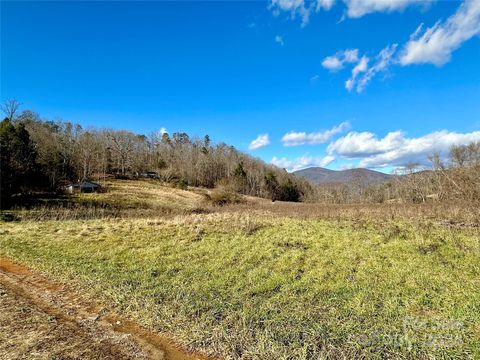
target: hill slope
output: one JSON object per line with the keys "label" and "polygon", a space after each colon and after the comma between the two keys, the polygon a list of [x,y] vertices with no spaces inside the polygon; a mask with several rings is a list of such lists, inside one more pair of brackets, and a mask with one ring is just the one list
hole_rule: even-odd
{"label": "hill slope", "polygon": [[349,184],[348,183],[360,182],[364,184],[382,183],[390,180],[394,176],[391,175],[372,170],[359,168],[339,171],[332,170],[319,167],[313,167],[293,172],[296,175],[304,178],[314,184],[339,183]]}

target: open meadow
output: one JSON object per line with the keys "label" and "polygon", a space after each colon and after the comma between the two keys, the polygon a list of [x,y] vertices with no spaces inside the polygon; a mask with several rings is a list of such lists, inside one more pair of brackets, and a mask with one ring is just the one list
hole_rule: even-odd
{"label": "open meadow", "polygon": [[0,1],[0,360],[457,360],[480,360],[480,0],[433,1],[427,0],[92,1]]}
{"label": "open meadow", "polygon": [[137,322],[151,331],[167,336],[184,349],[198,351],[211,357],[238,359],[398,358],[480,358],[480,216],[478,208],[452,204],[329,205],[279,202],[243,196],[235,204],[220,206],[213,204],[211,191],[193,188],[185,190],[162,186],[157,182],[111,180],[105,193],[73,195],[75,205],[47,204],[29,209],[16,209],[2,215],[12,220],[0,224],[0,256],[23,264],[85,297],[96,301]]}

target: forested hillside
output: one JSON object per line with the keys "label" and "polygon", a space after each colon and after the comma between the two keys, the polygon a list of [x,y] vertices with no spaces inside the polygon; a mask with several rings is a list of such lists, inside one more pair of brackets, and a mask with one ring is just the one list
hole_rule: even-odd
{"label": "forested hillside", "polygon": [[92,128],[84,129],[80,125],[69,122],[42,119],[40,115],[30,110],[19,111],[17,101],[9,101],[2,107],[6,116],[1,123],[1,165],[2,179],[1,184],[2,204],[8,203],[8,199],[14,194],[38,190],[57,190],[67,182],[78,181],[89,179],[99,180],[108,175],[114,175],[118,177],[133,178],[147,172],[153,173],[158,179],[180,187],[197,186],[211,188],[220,183],[242,194],[271,198],[277,200],[298,201],[311,191],[311,187],[306,181],[253,157],[247,155],[224,143],[214,143],[207,134],[202,138],[192,137],[183,132],[172,133],[160,132],[148,134],[136,134],[130,131]]}
{"label": "forested hillside", "polygon": [[[397,177],[362,169],[339,172],[326,169],[307,169],[293,174],[245,154],[226,144],[212,142],[209,136],[193,137],[183,132],[169,133],[161,131],[149,134],[137,134],[130,131],[98,128],[83,128],[78,124],[59,120],[51,121],[30,110],[19,111],[17,101],[9,101],[2,106],[6,116],[0,125],[1,155],[1,192],[2,208],[14,204],[15,195],[41,191],[58,192],[66,183],[87,180],[101,180],[111,176],[131,179],[147,176],[180,188],[190,186],[211,188],[220,187],[230,193],[237,193],[276,200],[339,203],[421,202],[443,200],[457,200],[480,201],[480,142],[455,146],[450,149],[448,158],[439,154],[431,154],[430,158],[432,166],[428,169],[409,164],[397,169]],[[312,184],[301,176],[314,174]],[[331,181],[339,178],[343,181]],[[382,181],[377,181],[380,174]]]}
{"label": "forested hillside", "polygon": [[384,183],[392,180],[392,175],[368,169],[360,168],[341,170],[337,171],[319,167],[313,167],[300,170],[294,172],[295,175],[302,177],[314,184],[347,184],[358,183],[366,185]]}

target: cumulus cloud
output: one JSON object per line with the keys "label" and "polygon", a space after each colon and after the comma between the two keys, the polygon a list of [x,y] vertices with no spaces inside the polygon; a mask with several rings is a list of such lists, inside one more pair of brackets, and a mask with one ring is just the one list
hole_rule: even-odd
{"label": "cumulus cloud", "polygon": [[388,12],[401,11],[409,6],[414,5],[420,5],[425,6],[432,2],[432,0],[344,0],[347,9],[346,13],[348,17],[353,18],[358,18],[370,13],[379,12]]}
{"label": "cumulus cloud", "polygon": [[351,132],[344,136],[329,144],[327,150],[330,157],[335,155],[349,159],[360,159],[359,167],[378,168],[390,166],[397,167],[404,166],[409,163],[416,163],[428,165],[428,157],[435,153],[445,156],[453,145],[464,145],[474,141],[480,141],[480,131],[468,133],[462,133],[450,132],[446,130],[441,130],[416,138],[409,138],[403,131],[396,131],[388,133],[385,137],[379,138],[374,134],[370,132]]}
{"label": "cumulus cloud", "polygon": [[281,45],[282,47],[284,44],[284,42],[282,37],[278,35],[276,35],[275,38],[275,42]]}
{"label": "cumulus cloud", "polygon": [[284,157],[281,158],[273,157],[270,163],[281,168],[285,168],[289,172],[295,171],[314,166],[323,167],[327,166],[335,160],[335,157],[331,155],[328,155],[324,157],[313,157],[306,155],[290,160]]}
{"label": "cumulus cloud", "polygon": [[323,67],[333,72],[337,71],[343,68],[344,64],[349,63],[354,63],[358,62],[358,49],[345,49],[347,50],[340,51],[335,54],[331,56],[326,57],[321,63]]}
{"label": "cumulus cloud", "polygon": [[282,141],[284,146],[296,146],[308,144],[310,145],[326,143],[328,141],[335,135],[342,132],[348,130],[351,126],[349,122],[342,122],[341,124],[325,131],[321,132],[305,133],[307,132],[296,132],[292,131],[287,133],[282,137]]}
{"label": "cumulus cloud", "polygon": [[250,144],[249,145],[249,150],[256,150],[262,148],[266,146],[270,143],[269,136],[268,134],[259,134],[256,139],[252,140]]}
{"label": "cumulus cloud", "polygon": [[329,56],[325,58],[322,62],[322,66],[327,69],[333,72],[339,70],[343,67],[343,63],[342,62],[337,56],[333,55],[334,56]]}
{"label": "cumulus cloud", "polygon": [[465,0],[459,7],[457,11],[444,22],[437,22],[434,26],[427,29],[422,33],[423,28],[423,24],[418,27],[404,47],[400,60],[401,65],[429,63],[441,66],[450,60],[452,52],[461,46],[461,44],[476,35],[480,33],[480,1],[476,0]]}
{"label": "cumulus cloud", "polygon": [[346,135],[329,144],[326,150],[330,153],[334,152],[343,157],[350,158],[359,158],[374,155],[381,153],[387,152],[401,145],[404,138],[402,131],[389,132],[383,139],[378,139],[374,133],[368,132],[350,132]]}

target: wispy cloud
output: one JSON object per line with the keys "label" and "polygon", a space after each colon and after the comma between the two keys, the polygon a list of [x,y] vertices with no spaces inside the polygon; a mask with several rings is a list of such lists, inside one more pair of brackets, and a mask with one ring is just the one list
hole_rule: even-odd
{"label": "wispy cloud", "polygon": [[422,32],[423,28],[423,23],[418,27],[404,47],[400,59],[402,65],[429,63],[441,66],[450,60],[452,52],[461,46],[467,40],[480,33],[480,1],[476,0],[467,0],[461,4],[457,11],[444,22],[438,22],[433,26]]}
{"label": "wispy cloud", "polygon": [[250,144],[249,145],[249,150],[256,150],[262,148],[266,146],[270,143],[269,136],[268,134],[259,134],[256,139],[252,140]]}
{"label": "wispy cloud", "polygon": [[[379,54],[377,55],[375,63],[371,67],[367,67],[363,70],[364,74],[359,78],[357,88],[357,92],[363,92],[369,82],[375,77],[377,73],[381,72],[385,72],[391,65],[394,61],[394,55],[396,51],[398,44],[394,44],[388,46],[381,50]],[[352,83],[350,89],[347,87],[348,90],[350,90],[354,83],[354,79],[352,77]],[[360,61],[358,65],[362,65],[362,69],[364,68]]]}
{"label": "wispy cloud", "polygon": [[289,13],[292,19],[300,17],[302,26],[304,26],[308,24],[311,11],[312,7],[312,4],[308,4],[303,0],[271,0],[270,7],[272,10],[274,15],[278,15],[281,11]]}
{"label": "wispy cloud", "polygon": [[345,63],[354,63],[358,62],[358,49],[345,49],[347,50],[340,51],[335,54],[331,56],[326,57],[321,63],[323,67],[333,72],[337,71],[343,68]]}
{"label": "wispy cloud", "polygon": [[[387,71],[392,64],[396,61],[394,56],[398,45],[394,44],[386,47],[380,51],[378,55],[373,58],[373,62],[367,55],[363,55],[360,59],[358,56],[358,50],[346,50],[339,52],[341,54],[346,54],[350,53],[349,57],[345,56],[348,60],[341,61],[337,55],[331,56],[324,59],[322,65],[327,68],[331,65],[330,71],[337,70],[343,67],[343,63],[355,63],[355,65],[352,69],[350,78],[345,81],[345,87],[349,92],[356,87],[357,92],[362,92],[370,81],[374,78],[377,73]],[[335,64],[333,59],[338,59],[338,64]],[[327,64],[324,63],[328,60]],[[371,66],[368,65],[372,62]]]}
{"label": "wispy cloud", "polygon": [[367,71],[368,67],[369,58],[367,56],[363,56],[358,62],[352,70],[352,74],[350,78],[345,82],[345,85],[346,89],[350,91],[354,86],[358,75]]}
{"label": "wispy cloud", "polygon": [[404,166],[409,163],[418,163],[427,165],[429,156],[435,153],[445,156],[453,145],[464,145],[474,141],[480,141],[480,131],[465,133],[450,132],[446,130],[433,132],[417,138],[410,138],[402,131],[398,130],[393,132],[388,133],[384,138],[378,138],[374,133],[368,132],[351,132],[333,142],[328,146],[327,151],[330,156],[338,156],[348,159],[356,159],[360,160],[359,166],[371,168],[390,167],[397,167]]}
{"label": "wispy cloud", "polygon": [[315,8],[317,12],[321,10],[325,10],[327,11],[331,9],[335,3],[336,0],[317,0]]}
{"label": "wispy cloud", "polygon": [[313,157],[306,155],[290,160],[288,158],[284,157],[281,158],[273,157],[270,163],[281,168],[285,168],[289,172],[295,171],[306,168],[315,166],[322,167],[328,166],[330,164],[335,160],[335,157],[331,155],[328,155],[324,157]]}
{"label": "wispy cloud", "polygon": [[424,7],[430,4],[433,0],[344,0],[346,7],[346,15],[351,18],[358,18],[363,16],[367,14],[378,12],[388,12],[402,11],[406,8],[413,5],[418,7],[419,5]]}
{"label": "wispy cloud", "polygon": [[341,124],[325,131],[308,133],[304,132],[298,132],[292,131],[287,133],[282,137],[282,141],[284,146],[298,146],[307,144],[312,145],[325,143],[329,141],[333,136],[344,131],[348,130],[351,126],[349,122],[342,122]]}
{"label": "wispy cloud", "polygon": [[[440,66],[449,61],[454,50],[461,46],[464,42],[480,33],[480,0],[465,0],[459,7],[456,12],[444,22],[437,22],[434,26],[423,31],[423,24],[410,36],[410,40],[403,46],[401,51],[397,51],[399,44],[392,44],[385,47],[375,56],[371,58],[365,54],[359,59],[357,48],[355,55],[351,57],[351,61],[346,61],[342,54],[353,50],[344,50],[325,58],[322,62],[322,66],[333,72],[340,70],[348,63],[355,64],[352,70],[351,77],[345,81],[345,88],[349,91],[355,88],[358,93],[363,92],[371,80],[379,73],[388,71],[392,65],[407,66],[413,64],[431,63]],[[385,1],[369,0],[360,2],[351,0],[350,5],[355,5],[359,15],[368,8],[398,9],[415,2],[406,0],[392,1]]]}
{"label": "wispy cloud", "polygon": [[284,42],[282,37],[278,35],[276,35],[275,38],[275,42],[282,46],[284,45]]}
{"label": "wispy cloud", "polygon": [[[371,13],[380,12],[387,12],[401,11],[412,5],[425,7],[435,0],[343,0],[345,7],[345,13],[344,17],[353,18],[358,18]],[[305,0],[271,0],[269,7],[275,16],[283,12],[288,13],[292,19],[300,18],[302,27],[307,25],[312,14],[322,11],[328,11],[334,6],[337,1],[333,0],[315,0],[311,1]]]}

